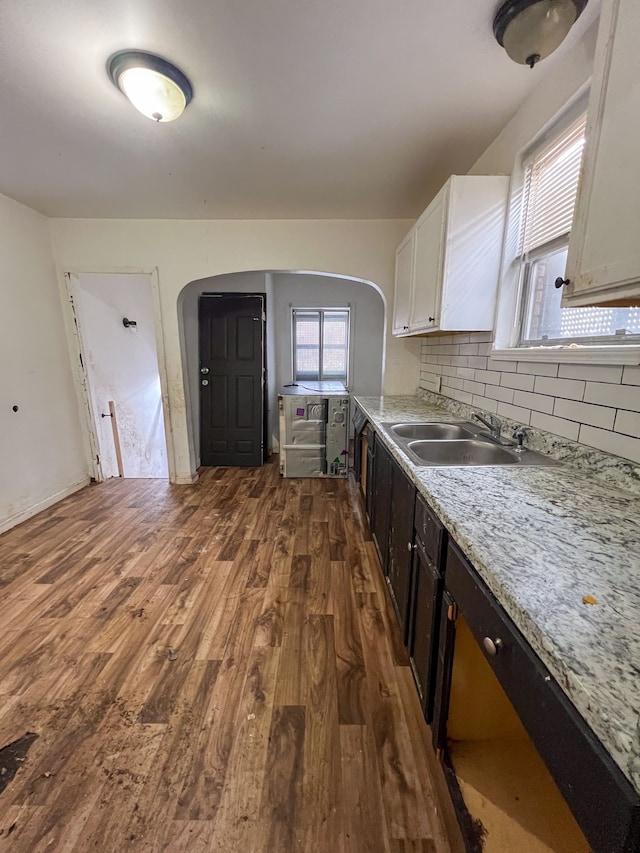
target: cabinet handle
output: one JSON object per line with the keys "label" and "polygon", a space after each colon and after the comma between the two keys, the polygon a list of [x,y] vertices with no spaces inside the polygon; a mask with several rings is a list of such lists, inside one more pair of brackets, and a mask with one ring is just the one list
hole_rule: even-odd
{"label": "cabinet handle", "polygon": [[559,289],[564,286],[570,284],[570,279],[565,279],[561,277],[556,277],[554,285],[556,289]]}
{"label": "cabinet handle", "polygon": [[408,552],[411,552],[414,548],[415,546],[410,542],[407,543],[407,548]]}
{"label": "cabinet handle", "polygon": [[490,656],[495,657],[498,653],[503,647],[503,642],[499,637],[493,640],[489,637],[483,637],[483,645],[485,650]]}
{"label": "cabinet handle", "polygon": [[434,316],[431,316],[427,318],[429,322],[433,322],[435,321],[435,317]]}

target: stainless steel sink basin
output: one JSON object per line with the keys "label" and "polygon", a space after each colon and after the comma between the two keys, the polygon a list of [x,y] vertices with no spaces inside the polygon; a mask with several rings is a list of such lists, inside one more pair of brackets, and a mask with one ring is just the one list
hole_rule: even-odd
{"label": "stainless steel sink basin", "polygon": [[525,449],[521,450],[496,444],[486,437],[468,440],[438,441],[415,440],[406,443],[406,450],[418,465],[447,467],[533,465],[543,466],[556,464],[552,458]]}
{"label": "stainless steel sink basin", "polygon": [[433,467],[486,466],[551,466],[559,464],[550,457],[527,449],[517,449],[515,443],[511,443],[509,439],[497,441],[481,426],[467,421],[446,422],[398,423],[383,424],[384,429],[392,439],[412,460],[416,465]]}
{"label": "stainless steel sink basin", "polygon": [[411,440],[421,439],[426,440],[445,440],[470,439],[477,436],[478,428],[471,423],[462,422],[458,423],[436,422],[432,423],[403,423],[390,426],[389,430],[391,434],[402,439]]}

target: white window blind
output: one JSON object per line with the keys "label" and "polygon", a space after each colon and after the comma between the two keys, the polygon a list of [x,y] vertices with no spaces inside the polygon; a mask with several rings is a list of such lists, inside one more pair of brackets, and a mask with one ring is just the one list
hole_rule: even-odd
{"label": "white window blind", "polygon": [[348,307],[343,309],[293,309],[293,350],[294,380],[330,380],[347,382],[349,355],[349,336],[350,314]]}
{"label": "white window blind", "polygon": [[571,228],[577,192],[585,138],[586,113],[582,113],[567,129],[563,134],[536,151],[530,160],[525,163],[524,212],[519,255],[525,254],[569,233]]}

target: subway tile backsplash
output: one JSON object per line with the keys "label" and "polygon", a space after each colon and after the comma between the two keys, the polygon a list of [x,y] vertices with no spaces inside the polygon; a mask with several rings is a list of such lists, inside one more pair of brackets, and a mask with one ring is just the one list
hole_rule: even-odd
{"label": "subway tile backsplash", "polygon": [[640,366],[628,366],[498,361],[490,357],[492,336],[489,332],[468,334],[429,336],[422,343],[420,388],[425,391],[436,392],[457,402],[495,413],[506,418],[620,457],[640,467]]}

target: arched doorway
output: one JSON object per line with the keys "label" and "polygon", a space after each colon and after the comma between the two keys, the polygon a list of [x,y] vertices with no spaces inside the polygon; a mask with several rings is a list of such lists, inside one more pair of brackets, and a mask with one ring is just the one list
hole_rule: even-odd
{"label": "arched doorway", "polygon": [[363,395],[378,395],[381,391],[384,366],[386,303],[381,291],[374,283],[356,278],[314,271],[283,271],[263,270],[224,274],[191,282],[184,287],[178,298],[178,312],[190,445],[197,468],[201,463],[200,448],[200,381],[198,304],[204,294],[227,293],[264,294],[266,303],[267,439],[269,450],[278,450],[277,394],[280,387],[292,381],[292,309],[297,308],[330,308],[348,306],[351,314],[349,392]]}

